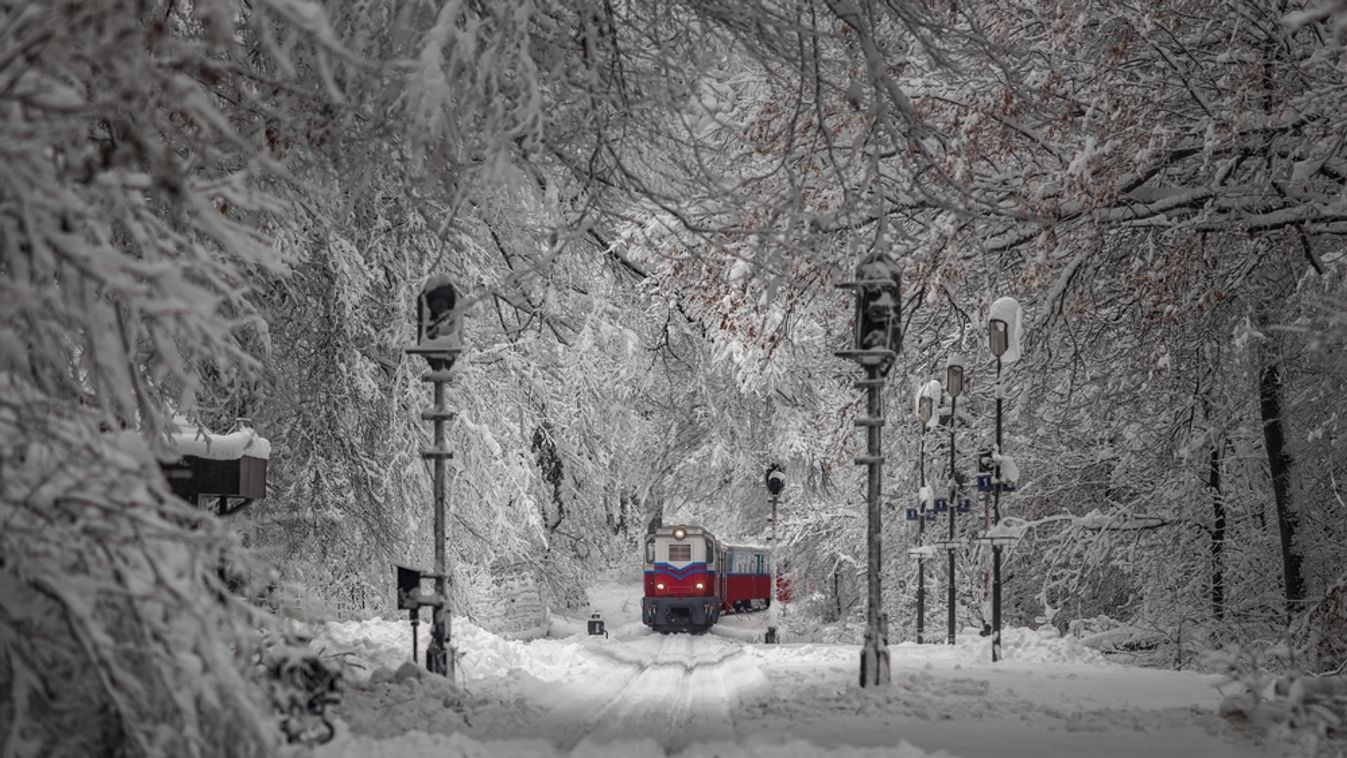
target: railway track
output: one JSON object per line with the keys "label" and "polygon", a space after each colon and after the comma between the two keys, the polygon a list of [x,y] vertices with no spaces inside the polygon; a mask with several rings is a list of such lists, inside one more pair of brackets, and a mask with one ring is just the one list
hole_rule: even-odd
{"label": "railway track", "polygon": [[[622,687],[601,695],[582,706],[588,715],[579,721],[583,726],[573,743],[588,740],[597,743],[634,739],[653,739],[668,750],[677,750],[695,742],[733,741],[736,733],[734,714],[740,700],[740,685],[744,679],[755,682],[756,665],[738,644],[721,638],[676,634],[659,637],[653,650],[637,645],[617,645],[598,647],[591,653],[631,670]],[[746,669],[750,676],[740,676]]]}

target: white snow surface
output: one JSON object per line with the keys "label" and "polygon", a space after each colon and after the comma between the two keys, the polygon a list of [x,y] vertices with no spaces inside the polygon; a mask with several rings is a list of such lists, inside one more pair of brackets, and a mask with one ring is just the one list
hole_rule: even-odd
{"label": "white snow surface", "polygon": [[[1054,630],[1005,629],[1002,662],[991,664],[989,638],[962,634],[956,646],[891,642],[892,684],[863,690],[857,685],[858,645],[791,642],[790,631],[804,620],[787,611],[785,644],[760,645],[765,613],[730,614],[708,635],[658,635],[639,624],[640,585],[616,583],[588,589],[592,603],[607,623],[610,638],[584,635],[583,619],[554,616],[551,637],[524,642],[501,639],[460,618],[453,621],[453,643],[461,656],[455,684],[410,663],[410,627],[405,620],[329,623],[316,628],[316,645],[360,667],[341,707],[338,739],[314,752],[318,758],[551,756],[760,756],[1039,757],[1064,756],[1248,756],[1277,754],[1218,715],[1221,677],[1139,668],[1109,662],[1098,652]],[[429,626],[421,626],[423,648]]]}
{"label": "white snow surface", "polygon": [[177,421],[178,431],[169,437],[179,453],[211,460],[236,460],[245,456],[262,459],[269,459],[271,449],[270,442],[261,436],[252,427],[245,427],[233,432],[222,434],[217,434],[179,417]]}

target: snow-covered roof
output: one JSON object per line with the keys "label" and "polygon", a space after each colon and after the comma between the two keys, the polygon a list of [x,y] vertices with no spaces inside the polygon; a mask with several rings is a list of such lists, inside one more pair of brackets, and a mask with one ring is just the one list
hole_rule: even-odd
{"label": "snow-covered roof", "polygon": [[235,431],[222,434],[216,434],[179,416],[177,423],[178,431],[170,435],[171,441],[180,454],[212,460],[236,460],[246,456],[261,459],[269,459],[271,447],[269,441],[261,436],[249,425],[243,424]]}

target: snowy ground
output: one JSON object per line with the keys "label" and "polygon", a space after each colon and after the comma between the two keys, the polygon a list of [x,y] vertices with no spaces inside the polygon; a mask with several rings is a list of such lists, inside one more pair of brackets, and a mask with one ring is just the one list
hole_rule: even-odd
{"label": "snowy ground", "polygon": [[506,641],[461,621],[454,628],[454,641],[461,653],[458,688],[409,666],[397,675],[391,671],[409,659],[410,629],[406,623],[377,621],[330,624],[321,630],[321,642],[373,674],[350,690],[340,713],[344,723],[339,739],[317,751],[320,758],[367,758],[387,756],[814,756],[1117,756],[1253,756],[1278,754],[1215,713],[1222,697],[1218,677],[1118,666],[1073,642],[1025,630],[1007,630],[1004,661],[991,665],[986,640],[972,635],[955,646],[902,644],[892,646],[892,687],[863,690],[857,686],[858,649],[855,645],[759,644],[763,614],[726,618],[711,636],[653,635],[638,622],[640,586],[610,585],[591,589],[591,597],[609,625],[610,639],[584,635],[583,619],[554,618],[551,637],[527,642]]}

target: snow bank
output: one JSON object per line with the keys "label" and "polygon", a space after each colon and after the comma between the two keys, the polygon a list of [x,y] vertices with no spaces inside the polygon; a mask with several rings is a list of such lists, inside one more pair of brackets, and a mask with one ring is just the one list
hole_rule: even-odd
{"label": "snow bank", "polygon": [[[313,647],[324,654],[339,656],[349,669],[348,674],[358,681],[367,679],[371,672],[379,668],[395,669],[411,659],[411,627],[406,620],[393,621],[372,619],[356,621],[331,622],[315,625],[312,629]],[[423,623],[419,628],[419,645],[423,647],[429,636],[429,624]]]}
{"label": "snow bank", "polygon": [[[597,646],[602,638],[577,637],[566,640],[541,639],[528,642],[504,639],[462,618],[453,618],[450,641],[459,654],[458,674],[465,681],[502,677],[517,669],[523,669],[543,681],[563,681],[582,675],[585,669],[596,665],[586,649]],[[411,628],[408,621],[373,620],[330,622],[313,627],[314,646],[326,654],[339,656],[350,669],[349,676],[356,681],[364,681],[380,669],[396,669],[411,659]],[[430,624],[422,623],[418,630],[418,645],[422,654],[429,639]]]}
{"label": "snow bank", "polygon": [[825,664],[843,664],[855,662],[858,658],[859,646],[806,643],[801,644],[745,645],[745,652],[773,666],[805,666]]}
{"label": "snow bank", "polygon": [[391,738],[417,730],[451,735],[467,726],[476,712],[501,709],[505,705],[482,698],[473,698],[444,677],[430,674],[422,664],[407,661],[396,672],[385,668],[377,669],[366,682],[354,684],[345,690],[342,702],[334,711],[351,733],[377,738]]}
{"label": "snow bank", "polygon": [[[1113,666],[1100,652],[1084,645],[1074,637],[1062,637],[1054,627],[1047,626],[1037,630],[1020,627],[1002,629],[1002,651],[1004,660],[1019,663],[1053,663]],[[958,647],[972,659],[991,661],[991,637],[976,637],[967,640],[961,639]]]}
{"label": "snow bank", "polygon": [[[1084,645],[1075,637],[1061,637],[1051,626],[1038,630],[1018,627],[1002,629],[1002,657],[1009,663],[1054,663],[1112,667],[1117,666],[1098,651]],[[936,661],[944,663],[971,664],[990,663],[991,638],[972,634],[960,634],[954,647],[930,644],[920,645],[910,641],[890,643],[894,668],[916,662]],[[773,667],[847,663],[855,662],[860,645],[811,643],[771,645],[745,645],[744,651]]]}

